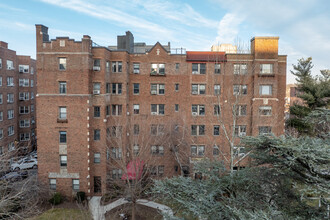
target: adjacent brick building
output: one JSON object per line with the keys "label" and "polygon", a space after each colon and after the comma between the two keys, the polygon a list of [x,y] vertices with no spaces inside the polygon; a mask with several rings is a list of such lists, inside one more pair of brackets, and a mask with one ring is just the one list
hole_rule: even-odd
{"label": "adjacent brick building", "polygon": [[0,155],[5,155],[9,158],[14,155],[25,153],[27,150],[31,150],[35,145],[35,104],[34,100],[36,92],[36,62],[28,56],[23,56],[17,55],[15,51],[8,49],[8,45],[6,42],[0,41]]}
{"label": "adjacent brick building", "polygon": [[233,54],[211,51],[207,52],[178,50],[173,50],[170,46],[157,43],[151,46],[144,43],[134,43],[134,36],[129,32],[117,38],[117,46],[102,47],[92,42],[90,36],[84,35],[80,42],[62,36],[49,41],[48,28],[42,25],[36,25],[38,86],[37,103],[38,152],[39,178],[50,187],[71,196],[78,190],[92,195],[105,193],[108,180],[120,179],[130,161],[142,160],[147,171],[154,177],[165,176],[170,177],[181,173],[192,174],[191,165],[194,161],[205,157],[222,160],[229,155],[229,145],[223,125],[229,135],[233,134],[235,145],[239,143],[239,136],[272,133],[280,136],[284,131],[284,115],[286,72],[286,55],[278,55],[278,37],[256,37],[251,40],[251,54]]}

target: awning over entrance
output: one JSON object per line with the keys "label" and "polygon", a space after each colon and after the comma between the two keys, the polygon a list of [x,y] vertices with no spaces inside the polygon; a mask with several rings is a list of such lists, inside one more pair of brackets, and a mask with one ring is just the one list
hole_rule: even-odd
{"label": "awning over entrance", "polygon": [[122,180],[131,180],[140,179],[142,175],[144,163],[144,161],[137,159],[133,161],[130,161],[127,166],[127,175],[126,173],[122,175]]}

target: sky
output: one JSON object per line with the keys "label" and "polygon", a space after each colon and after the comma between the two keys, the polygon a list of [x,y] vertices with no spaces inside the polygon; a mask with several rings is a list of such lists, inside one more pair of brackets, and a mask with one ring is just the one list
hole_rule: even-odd
{"label": "sky", "polygon": [[323,69],[330,69],[330,0],[205,0],[201,1],[193,0],[105,0],[0,0],[0,40],[8,43],[10,49],[15,50],[20,55],[29,55],[34,59],[36,55],[35,24],[42,24],[49,27],[50,40],[60,36],[66,36],[80,41],[83,35],[89,35],[95,43],[103,46],[116,45],[117,35],[124,35],[128,30],[133,33],[135,42],[145,42],[153,45],[158,41],[163,44],[170,42],[172,48],[184,48],[188,51],[196,50],[201,51],[208,51],[213,44],[230,43],[243,48],[249,47],[251,38],[255,36],[279,36],[279,54],[287,56],[287,83],[293,83],[295,78],[290,72],[292,65],[297,63],[297,59],[312,57],[314,66],[312,73],[316,75]]}

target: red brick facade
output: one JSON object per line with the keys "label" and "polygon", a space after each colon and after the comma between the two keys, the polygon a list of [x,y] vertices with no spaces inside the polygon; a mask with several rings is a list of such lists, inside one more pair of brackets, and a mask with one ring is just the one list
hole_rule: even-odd
{"label": "red brick facade", "polygon": [[[214,126],[224,125],[231,135],[234,123],[242,127],[241,135],[257,135],[261,132],[270,132],[280,136],[284,131],[284,105],[286,77],[286,56],[278,55],[278,37],[256,37],[251,40],[252,54],[228,54],[216,52],[187,52],[187,54],[172,54],[159,43],[145,53],[130,53],[125,50],[117,50],[94,46],[90,37],[85,35],[80,42],[65,38],[48,39],[48,27],[36,24],[38,86],[37,105],[39,177],[43,182],[56,181],[56,189],[68,195],[74,193],[73,180],[79,180],[79,190],[92,195],[106,192],[107,179],[115,178],[118,168],[124,173],[126,164],[137,157],[145,162],[145,166],[149,168],[156,166],[155,175],[169,177],[180,174],[181,168],[191,166],[192,161],[207,157],[213,159],[224,160],[223,156],[229,156],[229,146],[224,131],[220,128],[219,134]],[[243,95],[233,96],[234,85],[247,85],[247,92]],[[94,177],[101,177],[101,192],[94,189]],[[242,116],[233,117],[233,105],[242,106],[238,108]],[[60,143],[60,131],[66,132],[66,143]],[[66,92],[61,94],[59,89],[62,82],[66,82]],[[67,164],[60,164],[60,155],[67,156]],[[213,145],[219,146],[222,154],[214,153]],[[221,107],[220,115],[215,114],[215,104]],[[214,87],[220,86],[220,95],[215,95]],[[266,115],[261,114],[260,106],[266,106]],[[238,64],[242,64],[240,74],[233,74],[237,70]],[[134,151],[134,144],[139,146],[138,157]],[[66,109],[65,117],[60,116],[60,110]],[[261,73],[262,68],[272,70]],[[65,59],[66,67],[60,65]],[[220,63],[220,71],[215,70]],[[239,138],[235,138],[235,143],[239,143]],[[153,66],[158,68],[152,73]]]}
{"label": "red brick facade", "polygon": [[29,150],[35,146],[35,120],[35,109],[36,81],[36,62],[28,56],[24,56],[16,55],[16,51],[8,49],[8,44],[0,40],[0,112],[0,155],[9,156],[4,158],[10,158],[18,154],[22,154]]}

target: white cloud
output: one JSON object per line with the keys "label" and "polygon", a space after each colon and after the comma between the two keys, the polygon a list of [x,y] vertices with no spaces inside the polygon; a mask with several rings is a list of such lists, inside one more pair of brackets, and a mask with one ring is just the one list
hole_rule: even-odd
{"label": "white cloud", "polygon": [[234,43],[234,42],[238,35],[241,22],[243,21],[243,18],[233,13],[227,13],[221,20],[219,23],[218,28],[218,35],[216,38],[216,42],[219,43]]}

